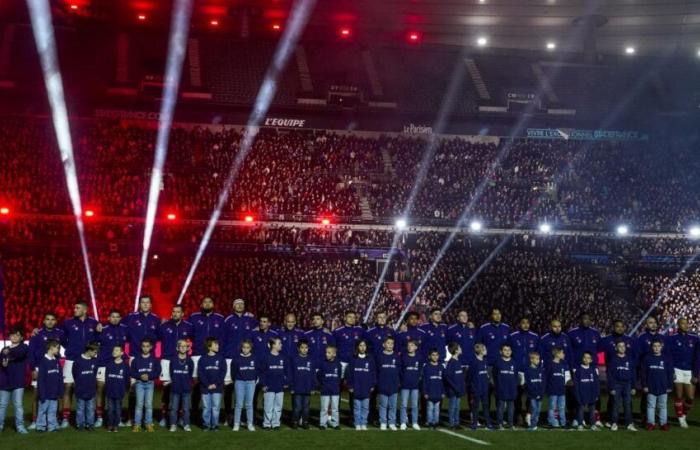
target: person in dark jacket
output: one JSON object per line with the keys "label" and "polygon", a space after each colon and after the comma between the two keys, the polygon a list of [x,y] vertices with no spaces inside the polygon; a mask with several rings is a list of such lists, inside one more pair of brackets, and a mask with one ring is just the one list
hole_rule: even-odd
{"label": "person in dark jacket", "polygon": [[624,340],[620,339],[615,343],[616,353],[609,360],[607,370],[607,382],[610,395],[614,397],[613,402],[613,409],[611,419],[611,431],[617,430],[618,426],[618,421],[619,409],[622,403],[624,410],[624,424],[629,431],[637,431],[632,421],[632,397],[635,393],[635,371],[636,365],[633,356],[627,353],[627,344]]}
{"label": "person in dark jacket", "polygon": [[304,430],[309,428],[309,418],[310,396],[316,385],[316,374],[317,368],[312,358],[309,354],[309,344],[304,338],[297,343],[298,354],[291,358],[290,364],[288,364],[289,376],[288,376],[293,405],[292,418],[292,428],[296,428],[300,425]]}
{"label": "person in dark jacket", "polygon": [[544,370],[542,366],[539,353],[535,351],[529,353],[529,365],[523,370],[523,383],[527,396],[527,400],[529,411],[526,421],[529,430],[536,431],[539,419],[542,401],[544,397],[545,389],[545,383]]}
{"label": "person in dark jacket", "polygon": [[320,397],[321,404],[320,419],[319,423],[320,429],[324,430],[329,426],[336,430],[340,429],[339,422],[339,406],[342,368],[339,360],[337,357],[337,351],[335,345],[328,345],[325,350],[325,361],[319,366],[318,375],[320,390]]}
{"label": "person in dark jacket", "polygon": [[371,394],[375,387],[376,381],[376,371],[374,359],[368,355],[368,343],[364,340],[359,340],[356,346],[355,356],[352,358],[346,371],[346,383],[349,392],[353,394],[353,402],[354,424],[356,430],[366,430],[369,411],[369,399]]}
{"label": "person in dark jacket", "polygon": [[584,351],[581,363],[573,369],[573,378],[574,392],[578,407],[577,417],[578,429],[583,431],[584,418],[584,414],[586,407],[588,410],[588,423],[592,431],[596,431],[600,429],[595,423],[595,412],[596,402],[600,399],[600,394],[599,376],[597,367],[592,365],[593,356],[590,352]]}
{"label": "person in dark jacket", "polygon": [[95,343],[91,343],[86,346],[84,353],[79,358],[75,360],[72,369],[72,375],[75,382],[76,412],[76,426],[79,432],[83,428],[89,431],[93,431],[94,427],[96,402],[98,361],[97,356],[99,348],[99,344]]}
{"label": "person in dark jacket", "polygon": [[673,367],[668,358],[663,352],[664,343],[660,338],[652,342],[651,347],[651,352],[644,356],[640,369],[641,383],[642,389],[646,395],[647,425],[647,431],[653,431],[655,427],[657,409],[658,409],[659,425],[663,431],[668,431],[669,427],[667,420],[667,406],[668,394],[672,392],[673,386]]}
{"label": "person in dark jacket", "polygon": [[460,420],[460,406],[461,398],[466,394],[466,383],[465,376],[462,364],[462,351],[458,343],[452,342],[448,349],[451,356],[447,363],[444,375],[446,395],[448,399],[449,427],[455,430],[461,429]]}
{"label": "person in dark jacket", "polygon": [[489,399],[490,377],[486,357],[487,349],[485,345],[477,342],[474,346],[474,357],[470,362],[468,370],[468,384],[472,400],[471,410],[472,414],[471,427],[474,431],[478,426],[479,405],[481,405],[482,412],[484,416],[487,429],[493,429],[489,407]]}
{"label": "person in dark jacket", "polygon": [[58,425],[57,420],[58,400],[62,397],[64,388],[63,381],[62,370],[59,363],[60,342],[54,339],[48,339],[45,345],[46,351],[44,357],[36,363],[37,375],[37,397],[39,401],[39,405],[36,423],[36,428],[37,432],[42,432],[47,431],[52,432],[57,430]]}
{"label": "person in dark jacket", "polygon": [[190,419],[191,405],[191,395],[193,386],[194,368],[194,363],[188,354],[190,347],[187,340],[181,339],[176,343],[176,355],[172,357],[167,365],[169,372],[168,378],[170,381],[169,403],[170,431],[173,432],[177,431],[178,421],[178,412],[182,408],[182,426],[185,431],[191,431]]}
{"label": "person in dark jacket", "polygon": [[14,408],[16,429],[18,433],[23,434],[28,433],[24,425],[23,416],[24,412],[23,405],[23,399],[25,384],[25,375],[29,360],[29,347],[23,343],[23,329],[17,328],[10,331],[10,345],[3,348],[0,352],[0,431],[2,431],[7,410],[10,401],[11,399]]}
{"label": "person in dark jacket", "polygon": [[219,341],[215,338],[211,337],[206,339],[206,343],[207,353],[200,358],[197,369],[203,407],[202,418],[202,423],[204,431],[214,431],[218,430],[221,400],[223,393],[224,381],[226,373],[226,367],[225,360],[219,352]]}
{"label": "person in dark jacket", "polygon": [[436,429],[439,422],[441,400],[444,398],[444,367],[439,361],[440,355],[437,349],[431,349],[428,353],[428,362],[423,366],[423,370],[421,376],[422,392],[427,404],[426,406],[427,424],[430,429]]}
{"label": "person in dark jacket", "polygon": [[105,370],[105,395],[107,407],[107,426],[109,432],[117,432],[121,420],[123,399],[129,390],[130,380],[130,369],[127,357],[124,350],[123,345],[119,344],[112,347],[112,360],[106,363]]}
{"label": "person in dark jacket", "polygon": [[130,370],[131,376],[134,380],[136,399],[135,418],[132,431],[137,432],[141,432],[142,418],[147,432],[154,432],[153,424],[152,408],[154,389],[154,380],[160,376],[161,368],[160,362],[152,353],[154,344],[150,339],[146,338],[141,342],[141,351],[137,353],[132,361]]}
{"label": "person in dark jacket", "polygon": [[408,350],[402,355],[401,364],[401,406],[400,410],[401,424],[401,430],[407,430],[409,399],[410,404],[412,423],[412,429],[420,431],[419,420],[419,398],[420,378],[424,361],[418,350],[418,343],[413,340],[409,340],[406,346]]}

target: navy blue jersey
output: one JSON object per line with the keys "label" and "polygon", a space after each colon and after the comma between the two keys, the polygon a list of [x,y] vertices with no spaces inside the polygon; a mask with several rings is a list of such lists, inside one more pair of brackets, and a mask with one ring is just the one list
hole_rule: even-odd
{"label": "navy blue jersey", "polygon": [[220,354],[206,355],[202,355],[197,364],[197,373],[202,394],[203,393],[223,393],[224,381],[226,373],[226,361]]}
{"label": "navy blue jersey", "polygon": [[252,354],[244,355],[239,353],[232,358],[231,367],[231,375],[234,380],[249,381],[253,381],[258,379],[260,371],[260,365]]}
{"label": "navy blue jersey", "polygon": [[673,388],[674,373],[673,366],[663,354],[659,355],[647,354],[642,361],[640,374],[642,387],[648,389],[648,393],[656,396],[666,394],[668,390]]}
{"label": "navy blue jersey", "polygon": [[224,354],[227,358],[231,358],[240,352],[240,345],[243,340],[252,340],[252,333],[258,326],[258,322],[251,313],[246,312],[241,315],[234,313],[225,318],[224,325],[225,336],[224,347]]}
{"label": "navy blue jersey", "polygon": [[597,367],[597,358],[596,356],[599,350],[599,346],[601,339],[600,333],[596,329],[588,327],[578,327],[571,329],[568,333],[572,347],[572,359],[568,360],[579,363],[582,359],[584,353],[589,352],[593,357],[592,365]]}
{"label": "navy blue jersey", "polygon": [[604,353],[606,364],[608,364],[616,352],[615,346],[617,340],[621,340],[625,343],[626,349],[626,354],[631,358],[636,368],[637,364],[637,358],[636,354],[637,346],[636,340],[632,337],[622,334],[623,335],[611,334],[601,339],[599,347],[599,351]]}
{"label": "navy blue jersey", "polygon": [[[364,338],[368,343],[370,347],[370,352],[374,354],[375,356],[383,351],[383,346],[384,340],[388,337],[395,337],[395,331],[389,326],[385,325],[383,326],[375,326],[370,328],[364,332]],[[397,343],[396,347],[401,353],[401,348],[398,342]]]}
{"label": "navy blue jersey", "polygon": [[421,390],[423,395],[427,396],[427,400],[434,402],[440,401],[444,394],[444,383],[443,379],[444,373],[444,366],[438,363],[434,364],[430,362],[424,364],[421,376],[422,389]]}
{"label": "navy blue jersey", "polygon": [[267,392],[275,392],[273,393],[283,392],[285,387],[287,384],[286,375],[287,371],[286,366],[286,358],[283,354],[273,355],[269,351],[261,367],[261,385],[265,388]]}
{"label": "navy blue jersey", "polygon": [[110,324],[104,325],[99,335],[98,341],[100,346],[97,359],[100,367],[105,367],[109,361],[113,360],[112,353],[114,346],[121,345],[123,349],[127,341],[128,335],[128,328],[123,324],[121,323],[115,326]]}
{"label": "navy blue jersey", "polygon": [[510,334],[509,337],[508,342],[512,349],[512,357],[515,359],[518,369],[522,371],[529,365],[529,353],[534,351],[539,352],[539,336],[533,332],[519,330]]}
{"label": "navy blue jersey", "polygon": [[671,355],[674,368],[682,370],[693,370],[694,361],[696,357],[696,353],[698,345],[698,336],[691,333],[683,333],[679,331],[679,332],[669,337],[667,342]]}
{"label": "navy blue jersey", "polygon": [[253,353],[258,359],[261,364],[265,362],[265,358],[270,351],[269,342],[272,338],[277,338],[278,334],[271,329],[264,331],[258,330],[254,330],[251,335],[253,346]]}
{"label": "navy blue jersey", "polygon": [[29,358],[29,347],[22,342],[15,346],[8,346],[2,349],[2,353],[0,353],[0,361],[6,360],[8,364],[5,368],[0,363],[0,390],[9,391],[25,387],[25,379]]}
{"label": "navy blue jersey", "polygon": [[599,394],[600,390],[598,369],[592,365],[586,367],[582,365],[579,365],[574,368],[572,376],[573,380],[575,397],[579,405],[587,405],[596,403],[599,398]]}
{"label": "navy blue jersey", "polygon": [[467,372],[469,391],[476,396],[488,395],[489,391],[490,381],[488,366],[485,359],[479,359],[475,357],[470,364],[468,368],[468,374]]}
{"label": "navy blue jersey", "polygon": [[545,391],[545,379],[543,366],[539,365],[535,367],[529,366],[525,368],[523,373],[526,392],[529,399],[540,400],[544,397]]}
{"label": "navy blue jersey", "polygon": [[298,342],[304,338],[304,331],[299,328],[295,328],[289,331],[286,327],[281,329],[277,330],[277,332],[282,342],[282,352],[286,357],[290,358],[298,353]]}
{"label": "navy blue jersey", "polygon": [[96,394],[98,362],[96,358],[86,358],[82,356],[73,362],[72,371],[72,375],[75,381],[75,394],[76,398],[87,400],[95,398]]}
{"label": "navy blue jersey", "polygon": [[401,356],[401,389],[419,389],[420,385],[420,377],[423,364],[423,358],[417,353],[412,356],[406,353]]}
{"label": "navy blue jersey", "polygon": [[377,384],[378,394],[391,395],[397,393],[400,387],[400,381],[401,361],[399,355],[395,352],[388,354],[382,352],[376,356]]}
{"label": "navy blue jersey", "polygon": [[606,367],[608,389],[614,389],[617,384],[627,384],[633,386],[636,374],[636,366],[633,358],[629,355],[620,356],[616,354],[611,357]]}
{"label": "navy blue jersey", "polygon": [[305,333],[305,338],[309,344],[309,353],[316,364],[320,366],[321,363],[326,360],[325,350],[330,345],[335,345],[335,341],[334,337],[330,332],[323,328],[310,330]]}
{"label": "navy blue jersey", "polygon": [[122,321],[128,329],[128,340],[132,353],[136,353],[140,347],[143,340],[148,338],[155,344],[158,340],[158,333],[161,321],[159,317],[152,313],[132,312]]}
{"label": "navy blue jersey", "polygon": [[490,366],[494,365],[499,356],[500,350],[502,345],[507,343],[510,335],[510,327],[503,323],[493,324],[495,323],[487,323],[480,327],[477,333],[476,342],[484,344],[487,350],[486,361]]}
{"label": "navy blue jersey", "polygon": [[667,342],[668,337],[657,332],[654,333],[647,331],[638,336],[636,340],[636,354],[640,362],[640,364],[647,355],[652,353],[652,343],[655,341],[661,341],[663,344],[662,351],[662,355],[666,357],[670,362],[671,358],[670,348]]}
{"label": "navy blue jersey", "polygon": [[37,384],[37,396],[40,401],[49,400],[57,400],[63,396],[64,392],[64,383],[61,369],[58,358],[45,356],[38,362],[36,369],[38,373]]}
{"label": "navy blue jersey", "polygon": [[160,376],[161,372],[161,366],[159,360],[153,354],[144,357],[142,353],[138,353],[131,362],[131,377],[141,382],[141,375],[147,375],[149,381],[154,380]]}
{"label": "navy blue jersey", "polygon": [[470,361],[474,359],[474,346],[476,338],[476,328],[464,324],[458,323],[449,327],[447,333],[447,339],[448,345],[452,343],[457,343],[460,347],[462,351],[460,358],[462,365],[466,367]]}
{"label": "navy blue jersey", "polygon": [[341,375],[342,371],[341,364],[338,358],[331,361],[325,360],[319,365],[318,376],[318,381],[320,388],[320,395],[340,395]]}
{"label": "navy blue jersey", "polygon": [[117,363],[113,360],[105,364],[105,394],[106,398],[121,399],[125,396],[129,389],[130,381],[130,368],[126,359],[123,359],[121,363]]}
{"label": "navy blue jersey", "polygon": [[159,336],[161,343],[161,357],[164,359],[169,359],[177,356],[177,342],[180,340],[192,340],[194,336],[193,326],[189,321],[183,320],[177,322],[171,319],[161,324],[159,330]]}
{"label": "navy blue jersey", "polygon": [[42,327],[37,334],[31,337],[29,343],[29,362],[33,370],[35,370],[44,357],[47,351],[46,342],[50,339],[56,340],[60,343],[64,341],[63,337],[64,333],[61,328],[55,327],[53,329],[49,329]]}
{"label": "navy blue jersey", "polygon": [[432,323],[425,324],[420,327],[424,332],[422,345],[424,349],[424,355],[427,359],[428,353],[431,349],[437,349],[440,356],[440,361],[444,361],[446,357],[447,333],[448,328],[446,324],[442,323],[437,324],[430,322]]}
{"label": "navy blue jersey", "polygon": [[567,334],[561,333],[556,334],[551,332],[541,336],[539,347],[540,349],[541,359],[545,367],[549,365],[553,358],[552,354],[552,350],[556,348],[561,348],[564,352],[564,360],[569,362],[573,361],[573,355],[571,342]]}
{"label": "navy blue jersey", "polygon": [[193,340],[192,355],[199,356],[207,354],[206,342],[207,338],[212,337],[217,339],[220,344],[226,345],[224,323],[224,317],[220,314],[214,312],[207,314],[199,312],[195,312],[190,317],[189,321],[192,325]]}
{"label": "navy blue jersey", "polygon": [[189,393],[192,389],[194,373],[194,361],[187,355],[183,360],[178,355],[169,359],[169,367],[171,383],[171,392],[176,394]]}
{"label": "navy blue jersey", "polygon": [[310,356],[303,357],[297,354],[291,357],[288,366],[288,382],[292,393],[299,394],[309,394],[315,389],[317,381],[316,373],[317,367]]}
{"label": "navy blue jersey", "polygon": [[466,376],[464,372],[464,369],[461,363],[458,359],[451,358],[447,363],[444,371],[445,393],[447,397],[462,397],[466,392]]}
{"label": "navy blue jersey", "polygon": [[[399,333],[397,337],[398,343],[398,348],[399,352],[403,353],[407,353],[407,343],[410,341],[416,342],[418,345],[418,352],[421,356],[425,357],[425,356],[429,350],[424,345],[425,336],[425,332],[418,327],[408,327],[406,331]],[[384,350],[381,348],[380,352]]]}
{"label": "navy blue jersey", "polygon": [[64,321],[60,328],[64,331],[62,344],[65,349],[65,358],[72,361],[80,358],[87,344],[98,341],[98,333],[96,330],[98,323],[96,320],[90,317],[85,317],[84,320],[74,318]]}
{"label": "navy blue jersey", "polygon": [[493,375],[496,399],[500,400],[509,401],[515,400],[517,396],[518,376],[517,366],[513,358],[507,361],[500,357],[495,362],[493,366]]}
{"label": "navy blue jersey", "polygon": [[556,362],[552,361],[545,369],[546,383],[546,393],[549,395],[554,395],[558,396],[565,395],[565,390],[568,368],[568,364],[564,361]]}
{"label": "navy blue jersey", "polygon": [[353,390],[354,399],[364,399],[369,398],[370,394],[376,383],[376,372],[375,363],[372,356],[366,355],[364,357],[356,356],[352,360],[346,370],[346,383],[348,388]]}
{"label": "navy blue jersey", "polygon": [[333,335],[337,348],[337,355],[341,362],[348,363],[353,359],[356,344],[362,337],[364,330],[359,326],[354,326],[350,327],[346,326],[340,326],[333,331]]}

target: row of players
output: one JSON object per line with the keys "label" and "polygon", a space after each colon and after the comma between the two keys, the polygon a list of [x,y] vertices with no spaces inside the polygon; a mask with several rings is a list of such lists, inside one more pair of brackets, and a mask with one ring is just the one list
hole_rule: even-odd
{"label": "row of players", "polygon": [[[308,428],[310,395],[317,389],[320,393],[321,412],[320,429],[339,428],[339,401],[343,381],[350,394],[356,430],[366,430],[371,396],[374,391],[378,392],[380,429],[397,430],[397,402],[401,397],[401,430],[407,429],[409,402],[413,429],[420,431],[418,399],[423,398],[426,404],[428,426],[433,429],[438,425],[441,400],[448,398],[449,426],[460,430],[460,400],[468,393],[471,400],[471,428],[477,430],[480,406],[487,426],[493,430],[490,414],[489,392],[493,390],[497,402],[496,425],[501,430],[505,424],[514,430],[514,411],[520,385],[527,396],[528,430],[537,430],[542,402],[546,394],[549,399],[548,422],[553,427],[566,426],[566,385],[571,383],[577,406],[576,428],[583,429],[586,408],[591,430],[599,430],[594,416],[599,398],[600,380],[590,352],[584,352],[581,362],[568,369],[563,348],[554,348],[549,366],[544,368],[538,351],[529,352],[527,366],[519,368],[509,344],[503,344],[493,366],[487,365],[485,344],[475,343],[468,365],[464,366],[461,347],[455,341],[449,345],[450,358],[443,364],[437,349],[429,349],[427,363],[419,352],[418,342],[409,339],[403,356],[394,350],[394,337],[384,338],[381,351],[372,357],[367,341],[360,340],[348,366],[341,365],[335,345],[327,345],[323,362],[317,364],[309,353],[309,343],[303,339],[298,342],[296,355],[289,357],[282,355],[282,340],[273,336],[264,355],[254,355],[252,341],[243,340],[238,355],[228,361],[221,354],[218,339],[210,337],[205,340],[206,350],[196,365],[189,353],[189,342],[183,339],[176,343],[177,354],[164,366],[168,372],[163,374],[161,364],[153,354],[153,343],[147,337],[129,363],[121,343],[111,347],[112,357],[104,368],[105,392],[107,400],[107,425],[110,432],[116,432],[121,419],[123,399],[132,384],[136,394],[134,432],[141,431],[142,420],[147,431],[153,432],[152,406],[155,378],[165,374],[170,388],[170,431],[176,431],[178,423],[190,432],[191,394],[197,379],[203,405],[202,422],[204,430],[218,430],[222,395],[226,385],[235,384],[236,397],[233,430],[239,431],[242,410],[246,408],[248,429],[254,431],[254,393],[258,383],[263,394],[263,428],[277,430],[280,426],[285,390],[293,395],[292,427]],[[662,339],[653,339],[651,352],[641,363],[641,385],[647,397],[647,430],[653,430],[657,411],[661,430],[668,430],[666,407],[674,376],[673,369],[664,355]],[[64,391],[64,379],[58,358],[61,343],[50,338],[45,345],[46,352],[38,363],[37,392],[39,403],[36,431],[57,431],[58,402]],[[611,429],[616,431],[620,406],[624,406],[624,420],[628,430],[637,431],[632,421],[631,398],[635,391],[635,366],[624,341],[618,339],[608,366],[607,386],[612,399]],[[77,429],[94,430],[98,376],[98,344],[91,343],[73,364],[70,370],[76,386]],[[22,341],[22,332],[11,333],[10,351],[2,364],[9,377],[19,377],[24,374],[22,356],[28,357],[29,349]],[[23,386],[9,391],[15,402],[22,402]],[[26,433],[22,421],[23,412],[15,410],[19,433]],[[4,423],[7,401],[0,404],[0,424]]]}
{"label": "row of players", "polygon": [[[183,308],[174,306],[170,320],[162,321],[151,312],[151,299],[143,296],[139,303],[139,310],[123,319],[117,311],[110,312],[108,324],[102,325],[87,316],[87,305],[81,301],[75,304],[73,317],[58,327],[55,315],[47,314],[42,328],[34,331],[30,344],[30,362],[34,370],[42,357],[45,343],[50,339],[57,339],[65,348],[64,379],[66,386],[63,402],[63,427],[68,427],[73,383],[72,364],[89,342],[97,341],[101,344],[97,359],[101,368],[97,407],[98,424],[101,424],[103,412],[104,366],[111,357],[111,348],[117,344],[137,349],[143,339],[161,342],[163,373],[168,374],[167,363],[176,354],[177,340],[186,339],[192,342],[192,359],[196,367],[199,358],[206,352],[205,339],[214,336],[222,347],[223,356],[229,361],[237,354],[243,340],[251,340],[254,355],[266,355],[269,339],[278,335],[282,343],[282,354],[288,357],[296,352],[296,346],[301,339],[308,341],[310,358],[317,364],[324,359],[326,346],[337,346],[339,360],[344,368],[350,363],[357,342],[361,339],[367,340],[370,353],[375,355],[382,351],[384,339],[391,336],[396,338],[399,353],[406,353],[408,340],[418,343],[423,360],[427,359],[427,349],[437,348],[439,360],[444,362],[447,344],[454,343],[465,349],[471,349],[476,342],[484,344],[487,351],[486,361],[488,368],[493,366],[504,343],[510,344],[518,368],[526,367],[530,351],[539,351],[546,368],[551,361],[551,349],[562,348],[566,361],[581,361],[584,351],[594,355],[602,351],[608,359],[614,353],[616,340],[623,340],[635,368],[650,353],[652,340],[661,339],[664,343],[664,354],[675,369],[674,375],[676,395],[674,406],[681,425],[686,426],[685,416],[694,399],[694,384],[693,367],[698,362],[697,336],[688,333],[687,322],[679,319],[678,332],[672,336],[660,335],[654,318],[648,318],[646,331],[636,338],[625,335],[625,324],[618,321],[612,334],[603,338],[592,326],[590,316],[583,313],[578,327],[563,334],[559,320],[551,320],[551,331],[540,337],[530,330],[527,318],[520,320],[519,329],[512,333],[509,326],[501,322],[501,312],[495,307],[491,312],[490,322],[476,329],[470,321],[466,311],[458,311],[458,323],[449,327],[443,323],[440,309],[430,311],[428,323],[419,326],[419,315],[411,312],[397,333],[387,323],[387,315],[381,312],[376,314],[374,326],[366,329],[356,325],[357,314],[349,310],[345,315],[345,323],[331,332],[324,327],[325,320],[321,314],[312,314],[313,328],[305,332],[297,328],[294,314],[286,314],[284,327],[273,329],[268,317],[262,315],[257,319],[245,310],[245,303],[240,298],[234,301],[234,313],[226,318],[214,311],[214,301],[208,297],[202,300],[201,309],[185,321]],[[470,350],[459,356],[465,368],[473,357]],[[231,394],[224,395],[227,411],[231,411]],[[593,358],[592,365],[597,366],[597,358]],[[166,386],[165,404],[168,398]]]}

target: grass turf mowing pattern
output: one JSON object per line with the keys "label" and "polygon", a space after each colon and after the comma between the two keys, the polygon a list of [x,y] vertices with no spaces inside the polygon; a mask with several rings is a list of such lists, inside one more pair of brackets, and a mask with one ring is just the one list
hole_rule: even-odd
{"label": "grass turf mowing pattern", "polygon": [[[381,431],[372,427],[366,432],[357,431],[344,425],[342,430],[319,430],[315,427],[309,430],[293,430],[285,426],[279,431],[263,431],[259,425],[256,432],[241,431],[233,432],[228,428],[222,426],[219,432],[204,432],[196,426],[190,434],[179,429],[175,434],[158,427],[154,433],[132,433],[130,429],[121,428],[118,433],[109,433],[103,429],[93,432],[78,432],[72,428],[49,434],[32,432],[28,435],[18,435],[14,430],[13,418],[6,419],[4,432],[0,433],[0,450],[14,449],[23,450],[67,448],[74,449],[115,449],[128,450],[162,448],[174,449],[221,448],[241,447],[247,449],[301,450],[307,448],[347,449],[462,448],[537,449],[542,448],[571,449],[636,449],[700,449],[700,406],[690,414],[690,428],[685,430],[679,428],[675,419],[671,418],[672,428],[669,432],[639,430],[636,434],[622,428],[616,432],[605,430],[599,432],[547,430],[531,432],[521,429],[517,431],[478,431],[464,430],[455,433],[485,442],[490,446],[484,446],[438,430],[406,431]],[[315,396],[312,406],[312,424],[317,424],[318,396]],[[341,419],[347,421],[348,402],[341,402]],[[285,421],[288,416],[290,395],[285,395]],[[153,405],[159,405],[158,401],[157,395]],[[463,420],[468,415],[463,411]]]}

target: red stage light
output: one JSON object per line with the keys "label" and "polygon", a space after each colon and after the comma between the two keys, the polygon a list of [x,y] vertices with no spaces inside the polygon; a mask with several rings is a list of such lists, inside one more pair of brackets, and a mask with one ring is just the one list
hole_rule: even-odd
{"label": "red stage light", "polygon": [[93,217],[95,213],[94,212],[93,210],[86,210],[85,212],[85,216],[88,217]]}
{"label": "red stage light", "polygon": [[172,213],[168,213],[166,217],[167,217],[167,219],[172,221],[176,219],[176,214]]}
{"label": "red stage light", "polygon": [[346,27],[343,27],[339,29],[339,34],[341,38],[348,38],[351,36],[352,32],[350,28]]}
{"label": "red stage light", "polygon": [[215,27],[219,25],[219,21],[217,20],[211,20],[210,23],[210,25]]}
{"label": "red stage light", "polygon": [[415,31],[412,31],[407,34],[407,38],[410,43],[416,43],[420,41],[421,39],[421,35],[419,32]]}
{"label": "red stage light", "polygon": [[71,4],[70,7],[71,10],[76,10],[78,9],[78,5],[76,4]]}
{"label": "red stage light", "polygon": [[272,29],[275,31],[280,31],[282,27],[281,26],[280,24],[276,23],[274,24],[272,24]]}
{"label": "red stage light", "polygon": [[330,220],[327,218],[323,218],[321,221],[322,224],[324,225],[328,225],[330,224]]}
{"label": "red stage light", "polygon": [[11,210],[7,207],[1,207],[0,210],[0,215],[9,215],[10,211]]}
{"label": "red stage light", "polygon": [[139,14],[137,17],[139,21],[145,21],[147,17],[146,16],[145,14]]}
{"label": "red stage light", "polygon": [[254,221],[254,220],[253,216],[247,215],[246,217],[245,215],[244,221],[250,223]]}

